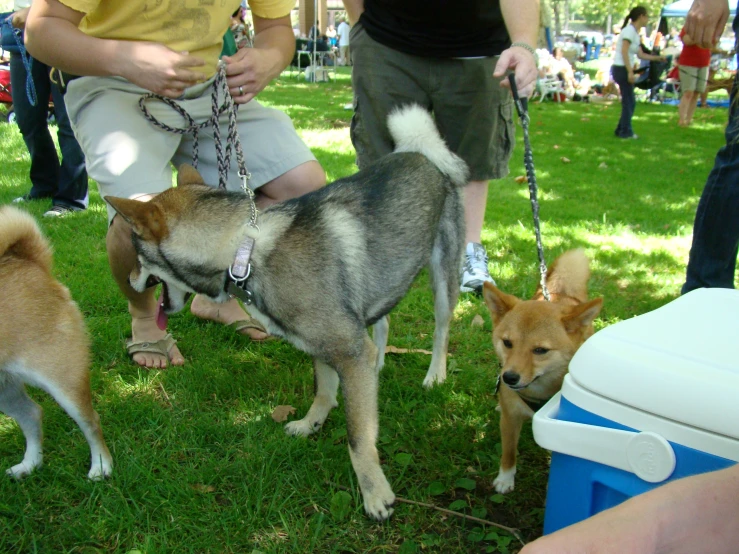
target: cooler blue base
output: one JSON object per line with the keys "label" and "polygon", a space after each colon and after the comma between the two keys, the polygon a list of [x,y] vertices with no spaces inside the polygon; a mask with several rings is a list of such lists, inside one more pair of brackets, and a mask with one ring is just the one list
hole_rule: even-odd
{"label": "cooler blue base", "polygon": [[[548,534],[585,519],[595,514],[619,504],[627,499],[679,478],[729,467],[736,462],[670,442],[676,457],[676,467],[670,478],[662,483],[653,484],[642,480],[634,474],[605,465],[556,452],[552,453],[544,526],[544,534]],[[566,421],[622,430],[637,431],[577,407],[562,396],[556,419]]]}

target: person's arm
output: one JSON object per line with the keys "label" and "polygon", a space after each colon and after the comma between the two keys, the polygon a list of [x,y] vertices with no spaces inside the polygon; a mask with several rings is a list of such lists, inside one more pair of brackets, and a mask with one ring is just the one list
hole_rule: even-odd
{"label": "person's arm", "polygon": [[165,96],[179,97],[187,87],[205,79],[204,73],[190,68],[203,66],[204,61],[185,53],[178,53],[162,45],[153,43],[100,39],[86,35],[78,27],[85,14],[69,8],[58,0],[36,0],[31,7],[26,24],[25,45],[32,56],[49,65],[75,75],[88,76],[120,76],[146,89]]}
{"label": "person's arm", "polygon": [[722,34],[730,13],[728,4],[728,0],[695,0],[692,4],[687,16],[685,26],[685,33],[693,38],[695,44],[703,48],[711,48],[717,43]]}
{"label": "person's arm", "polygon": [[665,62],[666,58],[662,56],[647,53],[643,51],[641,47],[637,50],[637,57],[640,59],[650,61],[658,61]]}
{"label": "person's arm", "polygon": [[343,3],[351,24],[353,27],[358,22],[359,18],[364,10],[364,0],[343,0]]}
{"label": "person's arm", "polygon": [[692,554],[709,551],[714,554],[735,554],[739,541],[739,526],[736,521],[739,510],[739,464],[726,469],[677,480],[638,496],[588,519],[541,538],[525,546],[519,554]]}
{"label": "person's arm", "polygon": [[22,30],[24,30],[26,22],[30,8],[22,8],[12,14],[11,23],[13,27]]}
{"label": "person's arm", "polygon": [[[537,42],[539,19],[539,7],[538,0],[501,0],[501,9],[508,33],[512,44],[519,43],[525,43],[535,50]],[[494,71],[494,77],[502,77],[509,69],[514,71],[516,84],[521,97],[529,97],[533,92],[536,84],[537,72],[535,56],[525,48],[514,46],[504,51],[501,55]],[[505,87],[510,86],[506,78],[501,84]]]}
{"label": "person's arm", "polygon": [[245,103],[249,101],[260,92],[289,65],[295,52],[295,40],[289,15],[274,19],[268,19],[252,14],[255,33],[253,43],[253,48],[242,49],[232,56],[222,58],[226,64],[227,80],[231,93],[237,103]]}

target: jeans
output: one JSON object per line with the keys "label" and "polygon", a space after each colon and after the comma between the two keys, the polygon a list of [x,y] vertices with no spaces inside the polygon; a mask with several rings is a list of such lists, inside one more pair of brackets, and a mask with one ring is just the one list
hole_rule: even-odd
{"label": "jeans", "polygon": [[[31,65],[31,73],[37,96],[36,106],[31,105],[26,92],[26,80],[27,72],[20,54],[11,53],[10,67],[13,104],[17,122],[31,158],[30,180],[32,185],[28,198],[34,199],[51,197],[53,204],[70,208],[85,209],[88,205],[88,178],[85,165],[84,155],[72,131],[62,95],[57,86],[50,81],[48,66],[34,59]],[[54,112],[58,128],[57,134],[62,156],[61,164],[48,125],[48,103],[50,95],[54,104]]]}
{"label": "jeans", "polygon": [[[693,236],[686,276],[686,281],[682,288],[682,294],[701,287],[718,288],[733,288],[739,241],[739,110],[737,92],[739,81],[736,77],[730,96],[729,121],[725,132],[726,144],[719,150],[700,199],[694,223]],[[739,37],[739,15],[736,15],[733,26],[736,36]]]}
{"label": "jeans", "polygon": [[613,65],[611,69],[612,76],[620,88],[622,105],[621,116],[617,127],[615,131],[616,136],[623,138],[631,138],[634,134],[631,123],[636,106],[636,102],[634,90],[634,84],[628,82],[628,73],[625,66],[621,66]]}

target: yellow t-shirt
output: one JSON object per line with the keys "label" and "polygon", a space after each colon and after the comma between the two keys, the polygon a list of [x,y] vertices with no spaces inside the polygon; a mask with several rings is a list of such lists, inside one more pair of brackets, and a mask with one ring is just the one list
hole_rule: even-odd
{"label": "yellow t-shirt", "polygon": [[[223,42],[223,37],[230,25],[232,13],[240,6],[240,0],[222,0],[207,2],[200,0],[60,0],[69,8],[86,14],[80,24],[80,29],[90,36],[107,39],[155,42],[160,43],[176,51],[185,51],[206,61],[205,71],[209,76],[215,73]],[[274,19],[288,15],[295,4],[295,0],[250,0],[249,5],[253,14],[263,18]]]}

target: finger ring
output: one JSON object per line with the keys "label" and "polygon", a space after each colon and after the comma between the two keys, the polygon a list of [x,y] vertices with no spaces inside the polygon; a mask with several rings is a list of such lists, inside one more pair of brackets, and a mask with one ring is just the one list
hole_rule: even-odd
{"label": "finger ring", "polygon": [[244,95],[243,86],[239,86],[238,88],[240,95]]}

